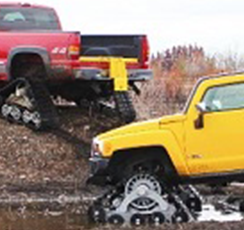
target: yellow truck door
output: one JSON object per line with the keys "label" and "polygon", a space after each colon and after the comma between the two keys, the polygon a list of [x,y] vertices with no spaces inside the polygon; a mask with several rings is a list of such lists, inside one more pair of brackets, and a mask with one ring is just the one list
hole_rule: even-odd
{"label": "yellow truck door", "polygon": [[[213,173],[233,171],[235,170],[244,169],[244,82],[235,82],[237,83],[225,84],[221,84],[208,88],[199,101],[206,111],[202,115],[203,127],[197,127],[195,118],[199,116],[199,111],[194,107],[191,112],[191,116],[189,116],[185,124],[186,136],[186,149],[187,163],[191,174]],[[195,117],[193,121],[192,117]]]}

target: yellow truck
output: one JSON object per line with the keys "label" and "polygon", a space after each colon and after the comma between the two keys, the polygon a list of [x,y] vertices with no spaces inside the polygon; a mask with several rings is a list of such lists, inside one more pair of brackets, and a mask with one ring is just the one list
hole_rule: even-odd
{"label": "yellow truck", "polygon": [[[143,224],[147,221],[156,225],[165,222],[182,222],[194,220],[194,212],[201,210],[201,199],[196,190],[189,184],[198,183],[227,182],[244,180],[244,147],[243,143],[244,129],[244,73],[234,73],[236,74],[201,78],[194,88],[182,112],[175,115],[161,117],[157,119],[135,123],[119,128],[97,136],[93,140],[90,160],[91,172],[90,182],[102,185],[110,185],[116,189],[103,197],[102,201],[95,202],[89,213],[92,220],[98,222],[106,221],[121,224],[128,223],[136,225]],[[109,201],[109,205],[104,205],[104,200]]]}

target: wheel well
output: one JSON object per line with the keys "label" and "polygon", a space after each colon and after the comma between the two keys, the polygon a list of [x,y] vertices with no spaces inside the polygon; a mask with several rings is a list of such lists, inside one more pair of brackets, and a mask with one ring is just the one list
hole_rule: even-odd
{"label": "wheel well", "polygon": [[42,58],[39,54],[33,53],[18,53],[12,58],[10,66],[10,75],[11,79],[22,78],[46,78],[47,74],[43,59]]}
{"label": "wheel well", "polygon": [[168,181],[168,179],[175,182],[177,181],[178,175],[176,170],[169,156],[167,151],[164,147],[158,146],[153,146],[151,147],[143,147],[124,150],[115,152],[113,156],[110,161],[109,168],[108,166],[109,174],[116,178],[114,179],[117,180],[121,180],[129,167],[133,165],[144,163],[146,163],[146,165],[152,164],[156,164],[157,165],[162,166],[162,171],[159,176],[163,176],[164,178],[163,179]]}

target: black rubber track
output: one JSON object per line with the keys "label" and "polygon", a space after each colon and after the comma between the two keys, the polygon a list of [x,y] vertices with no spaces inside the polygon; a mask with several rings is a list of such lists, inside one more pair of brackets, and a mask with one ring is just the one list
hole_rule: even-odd
{"label": "black rubber track", "polygon": [[35,111],[37,111],[40,115],[41,119],[41,123],[40,127],[36,128],[35,126],[29,125],[28,125],[31,129],[38,130],[43,130],[52,128],[56,128],[58,124],[58,115],[49,93],[44,83],[40,80],[34,80],[22,78],[18,78],[18,79],[12,81],[7,85],[0,90],[1,101],[1,105],[2,105],[6,102],[5,101],[11,94],[15,92],[17,86],[22,86],[27,88],[27,96],[31,102]]}
{"label": "black rubber track", "polygon": [[115,92],[114,95],[115,104],[117,112],[119,116],[123,122],[128,123],[133,122],[136,118],[136,112],[135,110],[129,94],[129,93],[125,91],[126,92]]}

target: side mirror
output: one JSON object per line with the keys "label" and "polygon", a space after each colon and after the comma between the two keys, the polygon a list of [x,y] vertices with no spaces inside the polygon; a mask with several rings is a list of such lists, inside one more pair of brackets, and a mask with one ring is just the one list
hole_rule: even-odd
{"label": "side mirror", "polygon": [[204,126],[204,114],[207,112],[206,105],[204,102],[199,102],[201,103],[196,104],[196,108],[199,112],[198,118],[194,121],[195,128],[198,129],[202,129]]}
{"label": "side mirror", "polygon": [[206,105],[204,102],[199,102],[201,103],[196,104],[196,109],[201,113],[206,113],[207,112]]}

